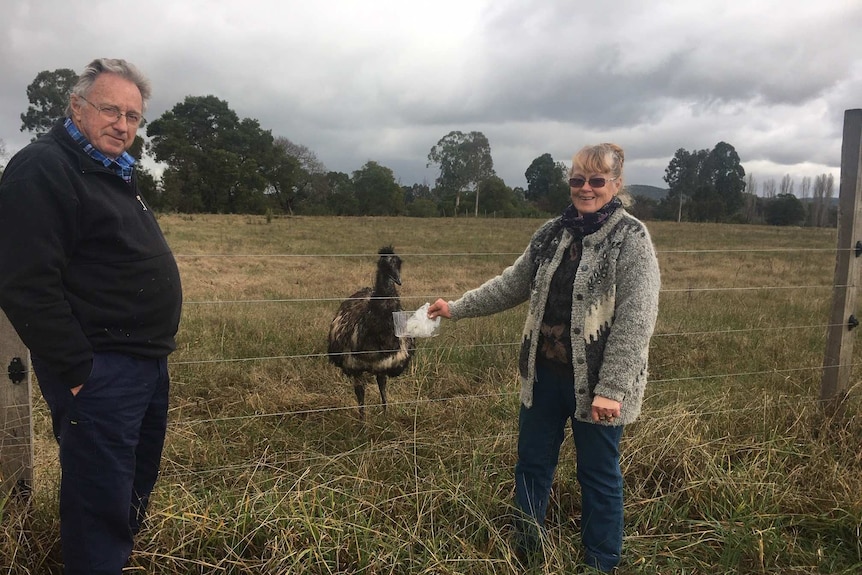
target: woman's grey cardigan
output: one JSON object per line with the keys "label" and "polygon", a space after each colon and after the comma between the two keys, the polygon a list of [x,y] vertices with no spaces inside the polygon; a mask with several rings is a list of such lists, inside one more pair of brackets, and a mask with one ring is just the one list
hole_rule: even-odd
{"label": "woman's grey cardigan", "polygon": [[[659,268],[651,238],[643,223],[619,207],[598,231],[584,238],[581,258],[573,283],[571,326],[572,355],[577,408],[575,418],[590,423],[592,398],[598,395],[621,402],[621,416],[613,420],[613,425],[625,425],[633,422],[640,414],[647,377],[649,343],[657,317],[660,282]],[[523,254],[499,275],[448,304],[452,320],[490,315],[513,307],[529,299],[530,303],[523,333],[519,364],[521,387],[520,400],[528,408],[532,406],[538,338],[552,277],[572,244],[573,236],[562,226],[561,217],[546,222],[535,234]]]}

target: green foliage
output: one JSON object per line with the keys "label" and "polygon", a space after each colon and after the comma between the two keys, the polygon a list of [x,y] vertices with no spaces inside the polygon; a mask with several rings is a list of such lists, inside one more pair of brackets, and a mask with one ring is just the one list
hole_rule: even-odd
{"label": "green foliage", "polygon": [[655,219],[655,215],[659,205],[659,202],[654,199],[644,196],[633,196],[633,204],[628,209],[629,212],[636,217],[642,220],[650,220]]}
{"label": "green foliage", "polygon": [[799,199],[790,193],[776,195],[776,198],[765,199],[763,208],[765,220],[767,224],[773,225],[786,226],[799,225],[805,220],[806,214],[805,208]]}
{"label": "green foliage", "polygon": [[[495,174],[489,141],[482,132],[473,131],[468,134],[458,131],[452,131],[441,139],[430,149],[427,166],[438,165],[440,172],[435,184],[440,190],[441,197],[454,196],[454,213],[460,212],[460,201],[463,192],[476,190],[481,182]],[[478,203],[473,212],[478,214]]]}
{"label": "green foliage", "polygon": [[404,212],[404,192],[395,180],[393,171],[373,161],[369,161],[360,169],[353,173],[353,187],[357,202],[359,215],[397,215]]}
{"label": "green foliage", "polygon": [[285,137],[277,137],[274,141],[270,162],[266,162],[263,167],[263,173],[269,185],[268,193],[277,204],[281,210],[289,214],[293,214],[298,203],[313,193],[313,183],[316,177],[323,173],[323,166],[317,160],[315,155],[308,148],[295,144]]}
{"label": "green foliage", "polygon": [[48,132],[58,120],[66,115],[66,108],[68,104],[71,91],[77,81],[78,75],[73,70],[64,68],[51,71],[44,70],[38,73],[34,80],[27,88],[27,96],[30,103],[26,112],[20,115],[22,123],[20,130],[34,133],[33,140]]}
{"label": "green foliage", "polygon": [[701,174],[701,179],[705,179],[709,186],[718,195],[723,206],[724,215],[728,216],[737,212],[743,205],[743,194],[745,190],[745,171],[741,164],[738,154],[733,146],[725,142],[719,142],[708,155],[705,167],[705,174]]}
{"label": "green foliage", "polygon": [[239,118],[227,103],[213,96],[195,97],[190,96],[149,124],[147,132],[151,139],[150,150],[156,160],[166,164],[163,180],[166,201],[175,209],[185,212],[245,213],[264,213],[267,203],[265,192],[269,186],[283,186],[291,166],[284,153],[275,146],[271,132],[261,129],[257,120]]}
{"label": "green foliage", "polygon": [[435,217],[439,215],[436,203],[429,199],[425,198],[419,198],[408,204],[407,205],[407,215],[411,217],[420,217],[422,218]]}
{"label": "green foliage", "polygon": [[504,181],[495,175],[480,183],[478,188],[480,209],[483,214],[495,215],[505,217],[513,217],[518,216],[520,211],[518,207],[514,193],[511,188],[505,185]]}
{"label": "green foliage", "polygon": [[720,141],[712,150],[699,150],[690,152],[682,148],[678,149],[665,171],[665,180],[669,186],[668,196],[659,204],[658,215],[666,219],[689,219],[695,221],[707,221],[718,222],[727,221],[744,207],[745,174],[738,155],[732,145]]}
{"label": "green foliage", "polygon": [[525,193],[526,200],[533,202],[539,210],[551,213],[560,213],[571,201],[570,190],[567,179],[567,170],[564,164],[555,162],[548,152],[534,159],[525,172],[525,177],[528,183],[528,187]]}

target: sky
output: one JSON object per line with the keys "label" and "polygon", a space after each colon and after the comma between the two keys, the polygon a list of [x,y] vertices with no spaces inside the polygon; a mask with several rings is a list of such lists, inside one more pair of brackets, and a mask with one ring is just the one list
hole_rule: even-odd
{"label": "sky", "polygon": [[677,150],[711,149],[722,140],[734,146],[746,172],[759,183],[789,175],[799,188],[802,177],[830,173],[839,181],[844,111],[862,108],[862,0],[663,0],[151,0],[129,4],[91,0],[21,0],[4,4],[0,25],[0,137],[8,157],[29,142],[33,134],[22,132],[20,115],[28,108],[26,89],[40,71],[69,68],[79,73],[94,57],[124,58],[138,66],[151,80],[154,90],[145,115],[154,120],[189,96],[217,96],[242,118],[255,118],[263,128],[311,149],[327,169],[351,174],[371,160],[390,168],[401,185],[433,184],[439,170],[427,166],[430,149],[451,131],[480,131],[489,139],[495,171],[511,187],[526,187],[525,170],[543,153],[566,165],[582,145],[611,141],[625,148],[625,183],[665,187],[664,170]]}

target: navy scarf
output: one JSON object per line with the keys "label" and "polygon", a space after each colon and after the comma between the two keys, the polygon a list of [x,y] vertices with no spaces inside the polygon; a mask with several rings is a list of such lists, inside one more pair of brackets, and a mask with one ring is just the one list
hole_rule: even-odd
{"label": "navy scarf", "polygon": [[602,225],[618,208],[622,206],[622,202],[615,196],[610,201],[595,212],[582,215],[579,214],[573,205],[569,205],[563,212],[561,221],[563,226],[572,234],[575,239],[580,240],[600,229]]}

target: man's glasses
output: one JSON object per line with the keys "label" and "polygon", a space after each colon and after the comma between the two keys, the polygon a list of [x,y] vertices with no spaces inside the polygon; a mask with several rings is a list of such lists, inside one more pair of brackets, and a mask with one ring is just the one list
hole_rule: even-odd
{"label": "man's glasses", "polygon": [[591,188],[602,188],[609,182],[616,180],[618,178],[612,178],[608,179],[603,177],[595,177],[587,179],[580,177],[573,177],[569,179],[569,186],[576,189],[582,188],[588,182]]}
{"label": "man's glasses", "polygon": [[145,120],[141,114],[134,112],[121,112],[118,107],[111,105],[96,105],[79,95],[78,97],[92,106],[98,111],[101,117],[112,122],[117,122],[124,115],[129,126],[138,126]]}

